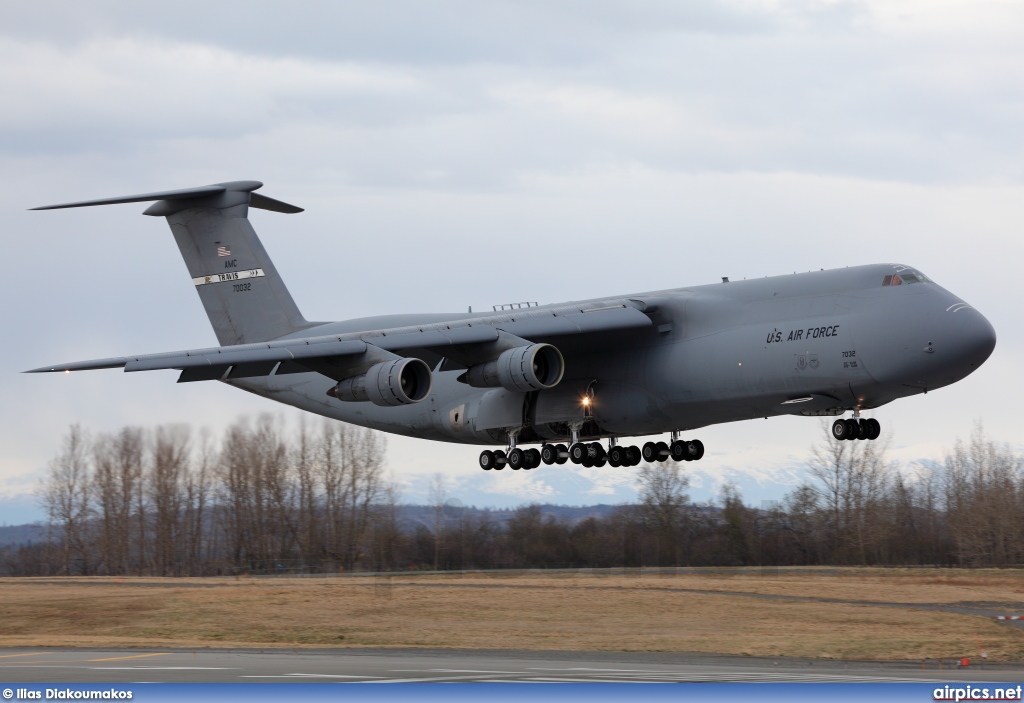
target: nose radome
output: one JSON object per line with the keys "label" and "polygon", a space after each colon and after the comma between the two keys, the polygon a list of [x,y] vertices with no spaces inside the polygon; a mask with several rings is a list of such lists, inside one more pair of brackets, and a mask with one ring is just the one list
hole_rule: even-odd
{"label": "nose radome", "polygon": [[973,353],[976,359],[975,365],[979,366],[987,360],[994,350],[997,338],[995,330],[991,323],[980,313],[972,309],[971,311],[975,329],[970,332],[974,349]]}
{"label": "nose radome", "polygon": [[952,333],[946,341],[950,347],[949,352],[961,367],[964,375],[971,373],[987,360],[994,350],[996,342],[996,332],[990,322],[979,312],[973,308],[964,306],[947,312],[952,322],[947,328]]}

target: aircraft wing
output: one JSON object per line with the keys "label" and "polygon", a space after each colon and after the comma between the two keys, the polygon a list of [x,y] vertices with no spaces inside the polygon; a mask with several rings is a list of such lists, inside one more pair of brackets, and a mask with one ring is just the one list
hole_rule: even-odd
{"label": "aircraft wing", "polygon": [[178,382],[243,378],[315,371],[338,380],[361,373],[374,363],[418,350],[433,352],[465,364],[481,363],[497,357],[504,349],[546,338],[647,327],[653,324],[638,301],[605,301],[600,303],[566,305],[549,308],[529,308],[482,317],[416,326],[246,344],[83,361],[41,367],[26,372],[37,373],[122,368],[127,372],[167,369],[183,370]]}

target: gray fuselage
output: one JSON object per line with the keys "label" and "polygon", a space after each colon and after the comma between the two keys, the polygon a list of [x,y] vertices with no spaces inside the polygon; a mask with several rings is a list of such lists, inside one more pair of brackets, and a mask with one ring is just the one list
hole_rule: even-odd
{"label": "gray fuselage", "polygon": [[[567,423],[585,419],[583,434],[588,437],[647,435],[782,414],[837,415],[850,409],[873,409],[902,397],[922,393],[954,383],[977,369],[993,351],[996,338],[993,327],[978,311],[910,267],[880,264],[618,296],[642,304],[654,325],[640,329],[548,339],[564,356],[566,373],[556,389],[527,393],[469,387],[456,380],[463,370],[448,368],[437,356],[423,355],[434,370],[431,394],[422,402],[398,407],[379,407],[366,402],[341,402],[325,394],[336,382],[315,372],[224,381],[253,393],[331,418],[392,433],[441,441],[478,444],[502,444],[509,430],[519,431],[521,443],[568,438]],[[447,321],[493,317],[493,313],[389,316],[323,324],[290,336],[296,338]],[[885,285],[895,276],[902,276],[901,285]]]}

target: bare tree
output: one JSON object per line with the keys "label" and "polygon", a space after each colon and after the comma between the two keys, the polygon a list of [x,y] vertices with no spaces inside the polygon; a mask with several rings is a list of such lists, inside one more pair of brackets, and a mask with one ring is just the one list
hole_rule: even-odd
{"label": "bare tree", "polygon": [[382,478],[385,442],[379,433],[345,424],[328,422],[324,424],[318,452],[319,479],[324,490],[324,513],[326,521],[325,551],[343,563],[346,568],[351,568],[360,557],[369,522],[371,507],[380,495],[383,483]]}
{"label": "bare tree", "polygon": [[42,485],[39,494],[40,503],[46,513],[51,530],[56,529],[60,539],[62,568],[63,573],[70,575],[75,567],[82,574],[90,574],[92,567],[88,533],[93,512],[91,504],[92,496],[92,482],[88,465],[89,439],[78,424],[72,426],[63,441],[61,452],[50,464],[46,480]]}
{"label": "bare tree", "polygon": [[641,503],[643,517],[648,529],[670,532],[680,528],[689,499],[686,491],[689,486],[689,478],[675,461],[663,464],[645,463],[640,469],[637,476],[638,492]]}
{"label": "bare tree", "polygon": [[174,425],[156,428],[150,450],[150,464],[147,484],[153,517],[154,572],[160,575],[177,575],[180,562],[178,551],[182,534],[181,523],[183,516],[183,486],[190,471],[190,429],[183,425]]}
{"label": "bare tree", "polygon": [[95,497],[98,510],[101,533],[101,550],[105,571],[112,574],[126,574],[132,572],[132,560],[131,556],[133,503],[137,488],[142,480],[143,462],[143,433],[141,429],[126,427],[116,434],[100,436],[93,445]]}
{"label": "bare tree", "polygon": [[966,443],[958,439],[954,448],[946,457],[942,467],[946,510],[959,562],[971,565],[987,564],[1001,566],[1018,562],[1024,555],[1022,512],[1024,459],[1005,445],[1000,445],[987,437],[979,424]]}
{"label": "bare tree", "polygon": [[840,560],[864,563],[877,556],[875,551],[886,535],[884,502],[892,482],[894,468],[886,459],[889,437],[881,441],[840,441],[833,438],[826,423],[822,423],[823,443],[812,450],[809,472],[816,482],[812,487],[826,512],[832,551]]}
{"label": "bare tree", "polygon": [[445,505],[448,498],[448,491],[444,474],[434,473],[429,484],[428,495],[429,503],[432,509],[434,545],[434,571],[440,570],[440,555],[443,547],[445,528]]}

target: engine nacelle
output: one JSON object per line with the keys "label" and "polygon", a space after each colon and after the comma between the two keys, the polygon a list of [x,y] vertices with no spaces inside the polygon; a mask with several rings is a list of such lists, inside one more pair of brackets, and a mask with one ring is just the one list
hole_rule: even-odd
{"label": "engine nacelle", "polygon": [[496,360],[473,366],[459,379],[471,386],[481,388],[501,387],[507,390],[524,392],[544,390],[552,388],[559,383],[564,373],[564,360],[559,350],[550,344],[541,343],[514,348],[503,352]]}
{"label": "engine nacelle", "polygon": [[422,360],[415,358],[404,358],[376,364],[364,374],[342,380],[327,393],[340,400],[350,402],[369,401],[378,406],[396,406],[420,402],[429,395],[432,384],[432,375],[429,366]]}

